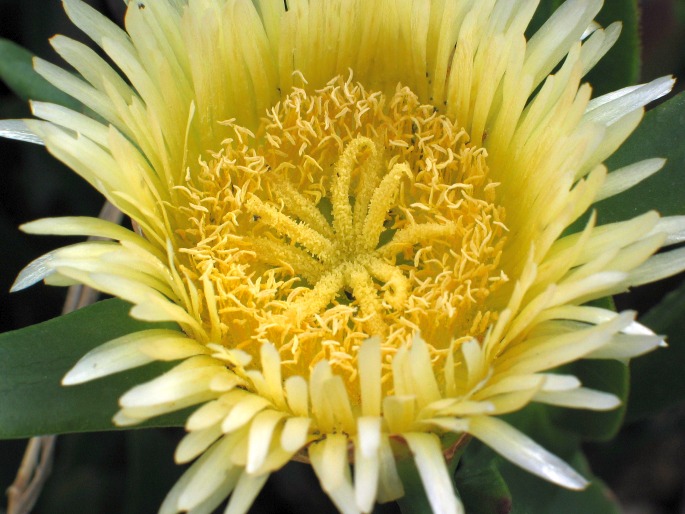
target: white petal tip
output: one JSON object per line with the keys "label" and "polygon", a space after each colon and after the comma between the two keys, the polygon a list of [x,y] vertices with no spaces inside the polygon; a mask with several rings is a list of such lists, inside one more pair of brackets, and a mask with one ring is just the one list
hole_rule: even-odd
{"label": "white petal tip", "polygon": [[579,475],[578,478],[568,482],[568,484],[559,484],[564,486],[569,489],[578,491],[586,489],[591,483]]}
{"label": "white petal tip", "polygon": [[68,386],[80,384],[84,383],[88,380],[83,374],[76,370],[72,369],[64,376],[61,382],[62,386]]}
{"label": "white petal tip", "polygon": [[538,470],[540,476],[560,486],[573,490],[583,490],[591,483],[572,468],[562,461],[560,461],[562,465],[560,466],[555,463],[551,463],[548,465],[544,465]]}
{"label": "white petal tip", "polygon": [[40,137],[35,134],[28,128],[23,120],[0,120],[0,137],[36,144],[44,145],[44,141]]}
{"label": "white petal tip", "polygon": [[55,270],[50,268],[48,264],[53,258],[53,254],[47,254],[31,262],[28,266],[21,271],[10,288],[10,292],[17,292],[28,288],[44,279],[50,275],[54,274]]}
{"label": "white petal tip", "polygon": [[21,224],[18,228],[23,232],[27,234],[38,234],[42,235],[49,234],[51,233],[45,231],[46,225],[49,225],[52,220],[49,218],[43,218]]}
{"label": "white petal tip", "polygon": [[132,426],[144,422],[147,418],[135,418],[128,416],[125,412],[123,408],[122,410],[118,411],[112,419],[113,424],[117,426]]}
{"label": "white petal tip", "polygon": [[631,335],[641,335],[652,336],[656,334],[652,330],[638,322],[634,321],[629,325],[622,330],[623,333]]}
{"label": "white petal tip", "polygon": [[15,281],[10,288],[10,292],[12,293],[20,291],[27,288],[33,284],[24,284],[18,277]]}
{"label": "white petal tip", "polygon": [[612,410],[619,407],[622,403],[620,399],[617,397],[612,398],[614,399],[608,400],[602,405],[601,404],[601,409],[597,409],[600,410]]}

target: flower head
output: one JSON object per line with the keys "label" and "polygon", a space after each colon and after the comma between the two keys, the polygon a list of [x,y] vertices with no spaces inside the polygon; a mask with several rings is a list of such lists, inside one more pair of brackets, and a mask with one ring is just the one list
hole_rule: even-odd
{"label": "flower head", "polygon": [[271,472],[292,459],[309,461],[336,506],[343,512],[364,512],[403,495],[395,455],[411,452],[435,512],[459,512],[443,455],[448,434],[471,434],[525,469],[568,488],[582,488],[586,481],[566,464],[497,417],[533,402],[598,410],[616,407],[615,396],[583,388],[576,377],[551,372],[558,366],[583,358],[629,358],[658,346],[662,340],[633,321],[633,313],[617,313],[583,304],[684,269],[681,251],[653,255],[683,224],[652,213],[598,228],[592,215],[577,234],[564,233],[598,199],[618,193],[663,166],[656,158],[608,173],[602,164],[638,125],[644,105],[670,91],[669,77],[591,100],[591,88],[581,80],[618,38],[619,25],[601,29],[592,24],[601,0],[569,0],[527,42],[523,34],[536,8],[536,1],[424,2],[178,0],[128,4],[125,33],[79,0],[64,0],[69,17],[105,51],[127,80],[84,45],[58,35],[53,47],[78,71],[80,78],[38,59],[36,71],[94,111],[92,118],[52,104],[32,103],[37,120],[26,122],[52,151],[134,221],[134,232],[91,217],[41,220],[23,226],[30,233],[97,235],[106,238],[56,250],[28,266],[17,279],[16,290],[42,280],[54,284],[83,283],[133,303],[131,316],[148,321],[174,321],[182,330],[144,330],[110,342],[86,355],[63,379],[71,385],[157,360],[182,361],[171,371],[124,394],[115,422],[123,426],[196,404],[176,454],[179,463],[197,459],[167,497],[161,512],[210,511],[231,494],[227,512],[245,512]]}

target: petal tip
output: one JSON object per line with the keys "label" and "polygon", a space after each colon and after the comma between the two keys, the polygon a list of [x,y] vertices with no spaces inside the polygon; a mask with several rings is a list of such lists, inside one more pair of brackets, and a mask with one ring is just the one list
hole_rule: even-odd
{"label": "petal tip", "polygon": [[87,381],[83,379],[83,374],[79,372],[76,368],[73,368],[62,378],[61,385],[66,386],[77,385]]}

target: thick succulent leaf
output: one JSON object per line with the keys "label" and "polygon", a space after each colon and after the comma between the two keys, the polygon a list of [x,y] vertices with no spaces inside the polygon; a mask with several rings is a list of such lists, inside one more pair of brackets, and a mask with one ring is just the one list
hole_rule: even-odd
{"label": "thick succulent leaf", "polygon": [[629,400],[627,418],[630,421],[644,418],[685,399],[685,382],[683,378],[683,363],[685,363],[685,288],[685,281],[676,290],[665,296],[663,300],[643,316],[639,321],[656,332],[667,336],[668,348],[663,348],[634,360],[631,364],[631,382],[634,386]]}
{"label": "thick succulent leaf", "polygon": [[135,430],[126,433],[126,449],[127,463],[125,505],[122,511],[131,514],[147,514],[158,510],[166,495],[183,471],[182,467],[175,465],[173,458],[174,450],[177,443],[176,438],[160,430]]}
{"label": "thick succulent leaf", "polygon": [[[117,400],[127,390],[162,373],[171,367],[171,363],[156,363],[81,385],[66,387],[61,385],[62,376],[89,350],[111,339],[139,330],[159,326],[134,320],[128,314],[131,305],[119,300],[113,299],[100,302],[70,314],[20,330],[0,334],[0,438],[19,438],[45,434],[109,430],[117,428],[110,421],[118,409]],[[154,419],[144,426],[181,426],[184,420],[183,413]]]}
{"label": "thick succulent leaf", "polygon": [[464,504],[465,511],[470,514],[506,514],[510,512],[512,507],[512,500],[511,493],[499,469],[503,460],[491,450],[477,440],[470,442],[461,460],[455,476],[455,483]]}

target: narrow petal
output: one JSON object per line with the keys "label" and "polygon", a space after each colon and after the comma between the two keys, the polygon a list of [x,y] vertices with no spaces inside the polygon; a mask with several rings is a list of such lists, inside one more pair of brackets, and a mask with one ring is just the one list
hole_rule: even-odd
{"label": "narrow petal", "polygon": [[314,443],[309,447],[309,456],[314,470],[321,483],[322,487],[331,498],[336,507],[344,514],[359,514],[361,510],[357,507],[354,489],[351,482],[349,466],[347,456],[347,437],[341,434],[334,433],[329,435],[326,439],[320,442]]}
{"label": "narrow petal", "polygon": [[336,375],[328,379],[324,383],[324,396],[325,400],[328,404],[328,408],[339,425],[348,433],[353,433],[355,426],[355,419],[348,394],[342,377]]}
{"label": "narrow petal", "polygon": [[420,407],[431,403],[440,399],[441,397],[435,376],[432,367],[427,345],[418,335],[414,339],[409,354],[411,361],[410,369],[413,377],[414,385],[413,390],[417,397]]}
{"label": "narrow petal", "polygon": [[389,429],[391,433],[403,433],[409,431],[412,427],[415,420],[416,404],[415,398],[411,396],[387,396],[383,402],[383,413]]}
{"label": "narrow petal", "polygon": [[203,453],[210,446],[223,435],[219,425],[216,424],[207,428],[190,432],[181,440],[176,449],[174,456],[177,463],[187,463]]}
{"label": "narrow petal", "polygon": [[570,489],[583,489],[589,483],[566,463],[540,446],[531,439],[501,420],[489,417],[475,417],[470,420],[469,432],[513,463],[532,473],[557,484]]}
{"label": "narrow petal", "polygon": [[55,270],[48,264],[55,259],[55,252],[51,252],[36,259],[30,263],[25,268],[21,270],[11,287],[9,292],[17,292],[28,288],[55,273]]}
{"label": "narrow petal", "polygon": [[[220,442],[213,446],[209,451],[204,453],[181,477],[167,495],[159,510],[159,514],[175,514],[183,509],[180,504],[181,497],[199,472],[212,465],[213,457],[214,452],[219,452],[224,449],[219,447],[222,443]],[[223,479],[214,489],[215,496],[220,495],[217,505],[231,492],[237,481],[240,474],[240,470],[230,466],[226,466],[219,471]],[[214,495],[210,494],[206,495],[205,500],[210,498]],[[215,470],[210,468],[210,472]]]}
{"label": "narrow petal", "polygon": [[223,514],[242,514],[247,512],[269,477],[268,473],[257,476],[250,475],[244,471],[241,475]]}
{"label": "narrow petal", "polygon": [[64,0],[64,7],[67,14],[73,23],[94,41],[100,44],[105,39],[110,39],[118,42],[123,45],[131,46],[128,35],[109,19],[93,8],[80,0]]}
{"label": "narrow petal", "polygon": [[647,353],[658,347],[666,346],[663,336],[653,335],[640,335],[618,334],[613,337],[609,343],[585,356],[589,359],[627,359]]}
{"label": "narrow petal", "polygon": [[87,116],[65,107],[50,103],[32,101],[31,105],[33,113],[36,117],[46,120],[78,133],[92,140],[102,146],[106,146],[108,141],[108,131],[107,127]]}
{"label": "narrow petal", "polygon": [[474,395],[475,400],[485,399],[491,396],[501,394],[524,390],[537,389],[545,383],[545,378],[540,374],[516,374],[508,376],[498,376],[490,381],[488,385]]}
{"label": "narrow petal", "polygon": [[381,433],[381,441],[379,451],[379,481],[377,495],[378,502],[382,503],[396,500],[404,495],[404,488],[397,470],[395,458],[387,435]]}
{"label": "narrow petal", "polygon": [[175,404],[177,409],[183,408],[183,399],[192,397],[197,394],[205,395],[209,398],[215,394],[209,390],[208,384],[215,375],[228,372],[221,363],[210,358],[200,357],[193,357],[163,375],[144,384],[134,387],[120,398],[120,405],[125,408],[147,407],[164,404]]}
{"label": "narrow petal", "polygon": [[222,421],[234,405],[247,393],[242,391],[236,391],[221,395],[221,396],[215,400],[205,404],[192,413],[186,422],[186,429],[189,431],[195,431],[207,428]]}
{"label": "narrow petal", "polygon": [[357,505],[362,512],[371,512],[375,502],[378,487],[380,463],[379,452],[381,437],[381,418],[361,417],[357,421],[358,431],[355,444],[354,485]]}
{"label": "narrow petal", "polygon": [[381,407],[381,348],[380,340],[374,338],[370,338],[363,342],[359,350],[358,359],[360,390],[363,392],[361,400],[362,404],[362,411],[364,416],[376,416],[380,415]]}
{"label": "narrow petal", "polygon": [[[78,384],[119,372],[128,369],[135,368],[154,361],[156,358],[143,352],[140,349],[149,343],[161,345],[187,339],[182,333],[176,331],[154,329],[131,333],[110,341],[93,349],[84,356],[78,362],[65,376],[62,381],[62,385],[71,385]],[[177,358],[182,358],[188,355],[182,355]]]}
{"label": "narrow petal", "polygon": [[587,29],[592,32],[592,37],[583,45],[582,52],[582,59],[584,64],[583,75],[593,68],[606,53],[611,49],[618,39],[620,35],[622,26],[620,22],[614,22],[602,30],[596,22],[592,22],[595,27],[592,26]]}
{"label": "narrow petal", "polygon": [[165,361],[170,361],[183,359],[197,355],[209,354],[210,350],[206,346],[199,343],[193,339],[186,337],[181,331],[168,331],[175,332],[175,337],[168,333],[166,337],[151,338],[140,346],[140,352],[156,360]]}
{"label": "narrow petal", "polygon": [[41,145],[45,145],[43,139],[33,133],[26,125],[23,120],[0,120],[0,137],[22,141]]}
{"label": "narrow petal", "polygon": [[248,450],[248,457],[246,469],[247,473],[254,474],[263,464],[267,457],[273,436],[277,426],[285,416],[285,413],[273,410],[267,410],[257,415],[251,424],[249,433]]}
{"label": "narrow petal", "polygon": [[87,276],[80,276],[79,279],[95,288],[124,299],[135,304],[131,311],[131,315],[136,318],[147,321],[173,321],[190,328],[201,335],[204,331],[198,321],[188,313],[186,309],[172,302],[157,291],[151,288],[126,278],[102,273],[97,273]]}
{"label": "narrow petal", "polygon": [[[334,414],[332,410],[330,402],[325,397],[324,384],[332,375],[328,361],[321,361],[315,365],[310,377],[309,384],[309,388],[312,407],[312,411],[316,418],[319,428],[325,433],[332,432],[334,425]],[[297,384],[297,382],[292,383]]]}
{"label": "narrow petal", "polygon": [[661,169],[665,165],[666,159],[655,158],[638,162],[614,171],[608,174],[604,183],[595,199],[595,202],[617,195],[629,189],[652,175]]}
{"label": "narrow petal", "polygon": [[667,76],[656,79],[649,83],[636,87],[632,87],[612,93],[612,99],[606,103],[605,98],[601,97],[590,102],[585,118],[585,120],[610,125],[633,110],[638,109],[655,100],[667,94],[673,87],[675,80],[673,77]]}
{"label": "narrow petal", "polygon": [[245,398],[235,405],[226,418],[222,421],[222,430],[226,433],[232,432],[246,425],[260,412],[267,408],[270,404],[266,399],[255,394],[248,394]]}
{"label": "narrow petal", "polygon": [[408,433],[402,434],[413,454],[415,463],[420,475],[424,489],[435,514],[464,514],[464,508],[455,493],[453,485],[449,475],[439,439],[435,434],[423,433]]}
{"label": "narrow petal", "polygon": [[667,234],[667,238],[663,245],[664,246],[668,246],[678,244],[685,242],[685,216],[669,216],[660,219],[657,224],[649,235],[659,232],[663,232]]}
{"label": "narrow petal", "polygon": [[601,2],[597,0],[571,0],[562,4],[529,41],[526,56],[526,68],[530,74],[535,76],[534,86],[540,83],[566,54],[571,43],[579,40],[601,7]]}
{"label": "narrow petal", "polygon": [[[36,259],[30,263],[20,272],[12,286],[11,291],[18,291],[26,288],[36,283],[41,280],[46,279],[57,272],[56,269],[60,263],[65,264],[69,264],[78,267],[79,263],[98,262],[100,257],[116,248],[111,242],[97,242],[85,242],[63,247],[48,253]],[[78,277],[68,277],[76,279]]]}
{"label": "narrow petal", "polygon": [[285,383],[285,387],[288,404],[291,411],[295,414],[302,417],[308,417],[309,411],[308,388],[307,382],[301,376],[294,376],[288,378]]}
{"label": "narrow petal", "polygon": [[607,393],[584,388],[578,388],[567,391],[562,391],[548,392],[542,391],[536,394],[532,401],[554,405],[572,408],[594,410],[601,411],[614,409],[622,403],[619,398],[612,394]]}
{"label": "narrow petal", "polygon": [[579,359],[603,346],[610,341],[613,334],[629,325],[633,314],[626,312],[601,325],[583,330],[576,330],[552,336],[548,334],[539,336],[535,339],[530,339],[504,353],[501,359],[496,365],[500,373],[506,371],[520,373],[533,373],[548,370],[557,366]]}
{"label": "narrow petal", "polygon": [[144,249],[163,260],[167,257],[162,254],[144,238],[133,232],[121,226],[102,219],[89,217],[61,217],[41,219],[26,223],[20,226],[21,230],[29,234],[43,234],[67,236],[83,236],[108,238],[119,241],[126,241]]}
{"label": "narrow petal", "polygon": [[653,256],[646,262],[637,268],[630,272],[627,282],[633,286],[637,286],[657,281],[672,276],[685,270],[685,248],[680,248]]}
{"label": "narrow petal", "polygon": [[580,382],[577,377],[570,375],[562,375],[554,373],[549,374],[541,374],[545,379],[542,387],[542,391],[564,391],[576,388],[580,386]]}
{"label": "narrow petal", "polygon": [[261,364],[266,386],[268,387],[268,392],[269,396],[279,408],[284,409],[286,408],[281,375],[281,360],[277,350],[271,343],[264,343],[261,349]]}
{"label": "narrow petal", "polygon": [[187,472],[191,476],[178,496],[177,505],[177,510],[189,510],[199,505],[214,494],[217,490],[221,490],[224,498],[227,490],[231,491],[237,482],[242,470],[231,465],[227,458],[236,443],[237,438],[228,436],[223,438],[213,445]]}
{"label": "narrow petal", "polygon": [[311,418],[288,418],[285,422],[281,435],[281,447],[287,452],[297,452],[306,444],[311,423]]}

